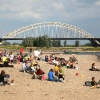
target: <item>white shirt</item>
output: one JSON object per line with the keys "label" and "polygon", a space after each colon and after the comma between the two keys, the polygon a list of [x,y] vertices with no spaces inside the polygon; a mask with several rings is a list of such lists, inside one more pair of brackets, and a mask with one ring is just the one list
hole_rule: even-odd
{"label": "white shirt", "polygon": [[40,53],[38,50],[35,50],[34,52],[34,56],[37,57],[39,57]]}
{"label": "white shirt", "polygon": [[22,69],[25,70],[26,68],[26,64],[24,63],[22,63]]}
{"label": "white shirt", "polygon": [[36,72],[35,71],[37,70],[33,67],[31,67],[32,71]]}
{"label": "white shirt", "polygon": [[9,57],[10,60],[13,60],[14,56],[14,55],[11,54]]}
{"label": "white shirt", "polygon": [[52,62],[53,63],[59,65],[59,62],[54,59]]}

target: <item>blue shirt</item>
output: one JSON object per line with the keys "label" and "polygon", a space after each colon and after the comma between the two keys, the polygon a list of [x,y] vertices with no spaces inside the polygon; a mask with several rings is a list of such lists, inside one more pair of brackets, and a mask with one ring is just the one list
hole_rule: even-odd
{"label": "blue shirt", "polygon": [[48,74],[48,80],[52,80],[53,78],[53,72],[51,70]]}

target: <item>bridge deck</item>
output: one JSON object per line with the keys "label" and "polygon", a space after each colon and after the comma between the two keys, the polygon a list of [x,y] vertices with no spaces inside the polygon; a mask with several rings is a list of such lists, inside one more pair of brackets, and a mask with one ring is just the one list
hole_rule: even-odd
{"label": "bridge deck", "polygon": [[[100,38],[49,38],[52,40],[100,40]],[[0,40],[22,40],[26,38],[24,38],[0,38]]]}

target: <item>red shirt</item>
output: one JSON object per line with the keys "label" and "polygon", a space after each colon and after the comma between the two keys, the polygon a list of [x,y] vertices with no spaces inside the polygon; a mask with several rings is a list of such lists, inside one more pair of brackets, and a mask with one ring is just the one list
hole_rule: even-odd
{"label": "red shirt", "polygon": [[24,52],[23,51],[22,47],[20,50],[20,53]]}

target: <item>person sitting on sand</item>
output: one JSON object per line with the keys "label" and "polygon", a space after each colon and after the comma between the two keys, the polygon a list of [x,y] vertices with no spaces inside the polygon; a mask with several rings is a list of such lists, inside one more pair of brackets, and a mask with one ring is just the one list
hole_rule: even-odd
{"label": "person sitting on sand", "polygon": [[78,63],[77,59],[73,56],[74,57],[70,57],[68,62],[69,66],[68,68],[76,69],[75,68],[77,67],[75,67],[77,63],[78,65]]}
{"label": "person sitting on sand", "polygon": [[100,71],[100,69],[98,69],[97,70],[96,65],[97,64],[93,63],[90,70],[95,71]]}
{"label": "person sitting on sand", "polygon": [[2,69],[0,76],[0,85],[2,86],[8,84],[9,85],[13,85],[14,80],[11,80],[11,83],[8,79],[10,78],[10,75],[5,73],[4,69],[3,71]]}
{"label": "person sitting on sand", "polygon": [[38,61],[34,59],[30,62],[34,65],[32,66],[37,66],[38,65]]}
{"label": "person sitting on sand", "polygon": [[21,55],[19,54],[17,54],[17,59],[16,59],[18,64],[20,64]]}
{"label": "person sitting on sand", "polygon": [[23,61],[21,66],[21,70],[19,71],[24,72],[25,72],[26,68],[27,68],[26,63],[27,65],[27,61]]}
{"label": "person sitting on sand", "polygon": [[5,54],[4,57],[3,55],[1,59],[3,63],[4,62],[5,62],[7,58]]}
{"label": "person sitting on sand", "polygon": [[52,81],[59,82],[64,82],[62,80],[58,79],[58,77],[54,75],[53,69],[50,69],[49,73],[48,71],[48,80],[54,82]]}
{"label": "person sitting on sand", "polygon": [[59,77],[58,75],[59,79],[62,78],[64,80],[65,79],[64,70],[62,66],[61,65],[57,66],[59,67]]}
{"label": "person sitting on sand", "polygon": [[15,67],[13,65],[9,65],[9,58],[7,58],[6,61],[5,60],[3,64],[0,64],[0,67]]}
{"label": "person sitting on sand", "polygon": [[42,75],[41,75],[37,78],[42,81],[45,80],[45,74],[46,73],[42,72]]}
{"label": "person sitting on sand", "polygon": [[100,82],[100,79],[99,82],[96,82],[95,77],[92,77],[91,85],[94,86],[99,86]]}
{"label": "person sitting on sand", "polygon": [[49,60],[48,55],[45,56],[45,61],[48,62]]}
{"label": "person sitting on sand", "polygon": [[75,63],[73,63],[70,61],[66,61],[65,63],[67,67],[68,68],[75,69],[76,67],[75,68]]}
{"label": "person sitting on sand", "polygon": [[29,66],[29,68],[26,64],[27,67],[25,68],[25,72],[32,74],[34,74],[36,70],[33,64],[31,63]]}
{"label": "person sitting on sand", "polygon": [[23,62],[24,60],[24,56],[22,55],[20,55],[20,62]]}
{"label": "person sitting on sand", "polygon": [[28,61],[28,54],[26,53],[23,57],[23,61]]}
{"label": "person sitting on sand", "polygon": [[11,52],[9,56],[10,62],[11,63],[13,63],[13,60],[14,56],[12,52]]}
{"label": "person sitting on sand", "polygon": [[73,63],[78,63],[78,61],[75,56],[73,56],[69,58],[69,61]]}
{"label": "person sitting on sand", "polygon": [[52,64],[56,64],[57,66],[59,63],[58,58],[56,56],[53,61],[52,59]]}
{"label": "person sitting on sand", "polygon": [[37,75],[37,79],[38,78],[44,73],[42,69],[41,70],[40,65],[36,65],[36,70],[35,74]]}
{"label": "person sitting on sand", "polygon": [[59,69],[57,65],[55,64],[53,71],[54,71],[55,76],[57,76],[58,78],[59,70]]}
{"label": "person sitting on sand", "polygon": [[60,58],[60,65],[65,66],[66,66],[66,62],[65,58]]}
{"label": "person sitting on sand", "polygon": [[55,58],[55,54],[51,54],[50,56],[50,60],[54,60]]}
{"label": "person sitting on sand", "polygon": [[14,56],[13,61],[14,64],[17,64],[17,56]]}

